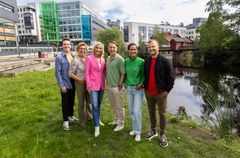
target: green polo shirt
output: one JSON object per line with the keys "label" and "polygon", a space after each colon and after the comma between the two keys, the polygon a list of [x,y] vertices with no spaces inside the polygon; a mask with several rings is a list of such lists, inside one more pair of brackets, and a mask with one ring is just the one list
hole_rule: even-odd
{"label": "green polo shirt", "polygon": [[110,59],[110,57],[108,57],[107,62],[107,72],[106,81],[107,86],[112,87],[117,87],[119,83],[120,78],[122,74],[125,74],[125,68],[124,61],[123,57],[122,57],[118,54],[117,53],[113,59]]}
{"label": "green polo shirt", "polygon": [[134,58],[136,59],[127,58],[125,61],[126,76],[125,81],[126,85],[130,86],[134,86],[138,85],[138,84],[143,82],[144,76],[143,78],[144,74],[144,60],[138,57]]}

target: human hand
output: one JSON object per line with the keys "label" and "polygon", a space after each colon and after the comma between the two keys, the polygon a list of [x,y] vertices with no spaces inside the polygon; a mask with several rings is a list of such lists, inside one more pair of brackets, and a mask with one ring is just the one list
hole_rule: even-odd
{"label": "human hand", "polygon": [[67,91],[66,87],[61,87],[60,89],[62,93],[66,93]]}
{"label": "human hand", "polygon": [[83,84],[84,82],[84,80],[79,79],[78,81]]}
{"label": "human hand", "polygon": [[87,90],[89,94],[93,91],[91,90],[93,89],[89,88]]}
{"label": "human hand", "polygon": [[166,91],[164,91],[160,93],[160,96],[164,97],[168,95],[168,92]]}
{"label": "human hand", "polygon": [[123,87],[123,85],[121,84],[118,85],[118,90],[121,91]]}
{"label": "human hand", "polygon": [[135,90],[140,90],[142,87],[142,83],[138,84],[135,88],[137,89]]}

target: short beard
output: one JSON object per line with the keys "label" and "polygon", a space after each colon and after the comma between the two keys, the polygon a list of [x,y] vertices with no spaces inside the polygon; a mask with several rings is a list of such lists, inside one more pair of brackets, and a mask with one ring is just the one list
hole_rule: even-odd
{"label": "short beard", "polygon": [[156,54],[154,51],[149,52],[150,55],[153,56]]}

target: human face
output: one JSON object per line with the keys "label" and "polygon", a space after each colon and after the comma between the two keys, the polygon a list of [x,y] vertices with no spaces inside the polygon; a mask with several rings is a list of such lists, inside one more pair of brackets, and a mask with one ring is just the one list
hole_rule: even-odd
{"label": "human face", "polygon": [[95,47],[94,55],[97,57],[101,57],[101,56],[103,52],[103,46],[100,44],[99,44],[96,46]]}
{"label": "human face", "polygon": [[81,45],[78,50],[78,55],[81,59],[82,58],[86,57],[87,50],[86,46],[82,45]]}
{"label": "human face", "polygon": [[108,46],[108,50],[110,54],[111,57],[114,57],[116,55],[117,51],[117,46],[113,43],[109,43]]}
{"label": "human face", "polygon": [[66,40],[64,40],[62,44],[63,51],[66,53],[70,51],[71,47],[71,45],[70,41]]}
{"label": "human face", "polygon": [[136,58],[138,51],[136,45],[131,45],[128,51],[129,53],[130,58],[132,58],[132,59]]}
{"label": "human face", "polygon": [[158,44],[154,41],[153,41],[149,43],[148,47],[148,51],[151,56],[155,56],[158,55],[159,47],[158,49]]}

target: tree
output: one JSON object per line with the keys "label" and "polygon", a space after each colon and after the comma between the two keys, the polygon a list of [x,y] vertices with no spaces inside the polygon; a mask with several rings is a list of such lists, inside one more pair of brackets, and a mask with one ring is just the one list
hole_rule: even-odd
{"label": "tree", "polygon": [[208,19],[205,24],[201,25],[203,26],[199,28],[200,38],[197,42],[201,52],[207,57],[215,59],[222,59],[220,60],[217,61],[221,62],[221,60],[224,60],[225,55],[227,55],[227,53],[226,51],[228,47],[229,43],[233,42],[232,41],[232,37],[231,39],[232,33],[228,26],[226,25],[225,25],[220,13],[216,12],[217,13],[210,13]]}
{"label": "tree", "polygon": [[153,34],[151,38],[157,40],[159,44],[159,46],[163,45],[166,41],[165,36],[164,38],[164,33],[162,33],[160,32],[158,27],[156,26],[154,29]]}
{"label": "tree", "polygon": [[[203,51],[206,56],[212,56],[212,59],[217,60],[216,56],[217,57],[221,57],[222,61],[224,58],[224,62],[230,64],[240,64],[240,53],[238,53],[240,49],[239,43],[240,41],[240,27],[239,29],[240,23],[240,9],[239,11],[240,4],[240,0],[209,0],[206,6],[206,10],[204,11],[210,12],[207,22],[199,29],[200,37],[198,41],[199,47],[202,53]],[[229,10],[230,7],[232,11]]]}
{"label": "tree", "polygon": [[[240,5],[240,1],[238,0],[210,0],[206,5],[207,7],[205,11],[212,13],[218,12],[221,13],[224,20],[228,22],[230,27],[238,33],[239,33],[240,18],[240,8],[239,10]],[[230,7],[232,11],[229,10]],[[226,9],[227,8],[229,9]]]}
{"label": "tree", "polygon": [[143,40],[141,39],[140,38],[139,45],[139,52],[144,54],[146,49],[145,48],[145,44]]}
{"label": "tree", "polygon": [[111,41],[116,41],[118,44],[118,52],[121,56],[125,57],[126,48],[123,37],[123,33],[117,28],[115,27],[114,27],[107,29],[98,31],[97,36],[97,40],[103,43],[105,48],[105,57],[109,55],[108,50],[108,43]]}

